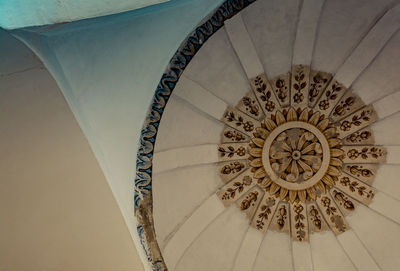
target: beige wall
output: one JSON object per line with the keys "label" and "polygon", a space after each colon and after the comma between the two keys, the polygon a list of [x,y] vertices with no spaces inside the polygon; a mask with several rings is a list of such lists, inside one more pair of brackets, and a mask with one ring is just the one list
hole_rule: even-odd
{"label": "beige wall", "polygon": [[143,270],[132,240],[112,193],[92,152],[54,80],[40,62],[21,44],[1,30],[0,35],[0,175],[0,270],[42,270]]}

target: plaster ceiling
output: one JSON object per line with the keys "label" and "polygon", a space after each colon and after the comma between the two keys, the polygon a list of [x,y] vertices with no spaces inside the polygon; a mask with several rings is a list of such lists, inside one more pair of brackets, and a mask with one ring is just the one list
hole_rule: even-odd
{"label": "plaster ceiling", "polygon": [[[153,209],[155,233],[168,270],[397,270],[400,260],[400,186],[396,176],[400,170],[400,112],[400,80],[397,73],[400,67],[399,49],[400,45],[400,1],[258,0],[229,20],[206,42],[184,70],[167,104],[160,123],[153,159]],[[319,176],[317,181],[327,178],[318,189],[335,207],[336,218],[331,216],[322,196],[317,197],[305,187],[302,192],[291,193],[292,185],[285,190],[287,183],[298,185],[309,184],[322,169],[324,175]],[[239,188],[236,195],[225,202],[223,195],[235,188],[235,182],[242,181],[245,174],[260,185]],[[288,170],[282,171],[283,158],[289,155],[293,160],[303,161],[295,155],[296,150],[300,155],[317,157],[317,163],[292,163]],[[265,226],[257,227],[257,220],[261,212],[270,209],[270,217],[265,219]],[[305,216],[302,226],[305,234],[297,235],[296,214]],[[304,146],[313,146],[311,153],[298,146],[303,138],[308,138]],[[285,142],[290,146],[292,138],[296,145],[282,151],[278,148]],[[269,178],[282,186],[272,188]],[[331,137],[325,134],[330,127],[335,130]],[[347,176],[352,182],[352,188],[342,178]],[[312,217],[312,208],[319,211],[319,215]],[[274,203],[267,202],[267,196],[275,199]],[[343,146],[337,145],[335,138],[340,139]],[[263,92],[256,89],[264,85]]]}
{"label": "plaster ceiling", "polygon": [[87,0],[32,0],[28,1],[18,0],[0,0],[0,26],[6,29],[11,29],[60,23],[69,22],[84,19],[107,15],[133,10],[168,1],[169,0],[93,0],[95,1]]}

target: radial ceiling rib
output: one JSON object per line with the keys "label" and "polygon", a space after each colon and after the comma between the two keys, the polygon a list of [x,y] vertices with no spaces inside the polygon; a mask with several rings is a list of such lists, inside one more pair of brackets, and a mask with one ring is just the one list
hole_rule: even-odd
{"label": "radial ceiling rib", "polygon": [[238,248],[234,257],[234,259],[231,263],[228,270],[231,271],[232,271],[235,265],[235,263],[237,260],[237,258],[239,254],[246,237],[248,231],[250,227],[251,226],[248,226],[246,231],[243,235],[242,239]]}
{"label": "radial ceiling rib", "polygon": [[314,270],[311,251],[310,243],[306,242],[301,242],[292,240],[292,253],[294,269],[295,271],[310,270],[310,271]]}
{"label": "radial ceiling rib", "polygon": [[382,165],[378,170],[375,178],[374,185],[378,190],[383,192],[400,201],[400,184],[399,179],[400,165]]}
{"label": "radial ceiling rib", "polygon": [[250,226],[245,236],[235,260],[232,271],[241,271],[246,270],[254,266],[257,254],[264,237],[263,233],[259,231]]}
{"label": "radial ceiling rib", "polygon": [[357,0],[341,1],[327,0],[324,5],[318,29],[318,33],[313,55],[313,69],[319,70],[334,74],[345,61],[357,45],[389,8],[390,9],[397,0]]}
{"label": "radial ceiling rib", "polygon": [[360,74],[371,62],[379,53],[386,43],[399,28],[400,24],[400,5],[398,5],[386,12],[386,13],[368,33],[363,39],[357,47],[341,66],[336,74],[335,79],[340,82],[346,87],[349,87]]}
{"label": "radial ceiling rib", "polygon": [[241,12],[242,19],[250,36],[267,76],[272,79],[279,75],[290,72],[293,49],[294,35],[296,31],[296,27],[300,1],[286,0],[262,0],[257,1]]}
{"label": "radial ceiling rib", "polygon": [[212,35],[196,54],[185,70],[185,76],[196,82],[204,88],[208,90],[216,96],[223,100],[230,105],[235,105],[249,89],[248,80],[240,62],[230,42],[224,26],[213,35]]}
{"label": "radial ceiling rib", "polygon": [[310,234],[310,241],[314,270],[334,271],[339,270],[353,271],[357,271],[352,262],[347,255],[338,242],[335,236],[332,232],[328,231],[329,232],[319,232]]}
{"label": "radial ceiling rib", "polygon": [[221,185],[220,178],[216,170],[216,165],[212,164],[208,164],[191,167],[178,169],[158,174],[153,174],[153,215],[156,219],[154,220],[156,233],[160,248],[163,250],[166,244],[180,228],[180,227],[192,213],[210,197]]}
{"label": "radial ceiling rib", "polygon": [[324,4],[325,0],[304,0],[302,5],[298,23],[297,27],[297,31],[294,45],[293,54],[292,65],[311,65],[314,46],[320,16],[322,8]]}
{"label": "radial ceiling rib", "polygon": [[290,236],[287,234],[274,231],[269,231],[264,234],[264,238],[259,249],[254,265],[253,271],[265,271],[267,265],[269,270],[293,271],[293,266],[291,254],[291,247]]}
{"label": "radial ceiling rib", "polygon": [[215,119],[204,113],[176,95],[171,95],[163,115],[162,120],[159,125],[157,138],[155,146],[155,152],[159,152],[169,150],[171,149],[203,144],[216,143],[220,141],[221,133],[223,129],[223,124]]}
{"label": "radial ceiling rib", "polygon": [[397,146],[385,146],[385,147],[387,151],[386,163],[389,164],[396,164],[396,165],[400,164],[400,147],[399,145]]}
{"label": "radial ceiling rib", "polygon": [[399,108],[400,100],[400,91],[397,91],[373,103],[373,106],[379,117],[379,119],[382,119],[387,117],[400,111],[400,106]]}
{"label": "radial ceiling rib", "polygon": [[[335,183],[334,187],[345,193],[345,194],[359,202],[360,202],[367,206],[373,210],[394,221],[400,225],[400,201],[399,201],[383,192],[377,191],[377,189],[367,184],[362,182],[357,179],[346,173],[342,173],[340,177],[339,176],[339,181]],[[331,189],[331,193],[336,201],[342,200],[338,202],[341,207],[346,207],[346,206],[341,204],[346,200],[346,204],[351,203],[351,207],[347,206],[347,209],[353,210],[356,204],[358,207],[358,203],[354,201],[349,201],[344,197],[339,196],[335,189]],[[347,212],[342,212],[345,214]]]}
{"label": "radial ceiling rib", "polygon": [[243,21],[240,13],[225,22],[225,27],[233,47],[239,59],[248,78],[250,79],[259,75],[264,72],[263,67],[258,57],[257,53],[250,37],[247,31]]}
{"label": "radial ceiling rib", "polygon": [[378,191],[375,195],[373,200],[369,207],[370,208],[381,214],[386,217],[394,221],[400,225],[400,201],[397,200],[393,198],[382,192]]}
{"label": "radial ceiling rib", "polygon": [[228,105],[222,100],[217,97],[194,81],[182,75],[179,81],[177,86],[174,91],[174,94],[185,100],[189,103],[203,112],[218,120],[220,119]]}
{"label": "radial ceiling rib", "polygon": [[314,79],[314,74],[310,69],[311,64],[315,38],[320,15],[324,2],[325,1],[313,0],[305,0],[302,4],[294,42],[292,64],[291,77],[290,104],[296,108],[303,108],[308,106],[309,101],[308,97],[309,93],[308,92],[310,85],[310,74]]}
{"label": "radial ceiling rib", "polygon": [[337,239],[348,256],[357,269],[357,270],[368,271],[377,271],[381,270],[374,258],[370,255],[368,251],[352,229],[351,229],[337,236]]}
{"label": "radial ceiling rib", "polygon": [[[344,138],[366,127],[399,111],[398,103],[400,100],[400,91],[391,94],[367,106],[359,100],[358,96],[353,95],[351,91],[347,91],[342,100],[338,103],[333,112],[331,119],[336,114],[337,116],[341,109],[345,113],[342,115],[349,114],[336,123],[340,127],[339,132],[339,138]],[[340,117],[336,117],[336,119],[340,119]],[[352,102],[349,102],[350,98]]]}
{"label": "radial ceiling rib", "polygon": [[199,270],[222,271],[230,271],[236,254],[242,242],[244,236],[249,226],[246,222],[247,219],[242,215],[238,215],[239,211],[234,205],[220,215],[213,221],[200,233],[198,235],[184,252],[176,265],[175,271]]}
{"label": "radial ceiling rib", "polygon": [[220,214],[226,209],[215,194],[214,194],[197,209],[185,222],[179,229],[174,236],[170,239],[165,248],[163,252],[164,257],[170,270],[175,270],[175,267],[179,260],[181,258],[185,251],[201,232]]}
{"label": "radial ceiling rib", "polygon": [[397,18],[400,14],[400,5],[397,5],[386,13],[368,33],[358,45],[346,60],[338,69],[336,74],[329,84],[320,96],[320,102],[318,103],[321,113],[332,116],[339,109],[335,106],[339,101],[343,103],[350,97],[355,101],[347,109],[347,113],[351,113],[365,103],[362,99],[351,92],[347,90],[357,78],[374,59],[380,52],[390,38],[400,26],[400,22]]}
{"label": "radial ceiling rib", "polygon": [[364,245],[370,254],[382,270],[398,270],[398,266],[400,266],[400,257],[398,257],[398,253],[400,250],[400,227],[398,224],[365,206],[359,205],[356,212],[349,216],[347,218],[351,227]]}
{"label": "radial ceiling rib", "polygon": [[192,146],[188,147],[176,148],[169,150],[158,152],[155,153],[153,160],[153,173],[155,174],[183,167],[186,167],[203,164],[208,164],[218,162],[218,144],[206,144],[202,145]]}
{"label": "radial ceiling rib", "polygon": [[[377,163],[383,163],[396,165],[400,164],[400,145],[391,146],[385,145],[387,146],[381,146],[359,145],[353,146],[343,146],[342,148],[346,154],[342,161],[346,164],[356,163],[360,164]],[[366,159],[370,159],[372,161],[364,160]],[[374,155],[378,155],[375,158]]]}
{"label": "radial ceiling rib", "polygon": [[397,31],[384,47],[380,53],[352,85],[354,92],[360,96],[367,105],[395,91],[400,89],[400,76],[398,76],[398,72],[400,69],[400,57],[392,57],[397,55],[400,47],[400,31]]}
{"label": "radial ceiling rib", "polygon": [[400,145],[400,126],[398,125],[400,122],[400,112],[398,112],[371,125],[371,130],[374,134],[375,142],[380,145]]}

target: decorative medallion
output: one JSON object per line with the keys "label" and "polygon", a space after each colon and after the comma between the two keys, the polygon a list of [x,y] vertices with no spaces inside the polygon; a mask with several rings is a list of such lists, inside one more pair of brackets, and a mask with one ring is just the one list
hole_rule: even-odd
{"label": "decorative medallion", "polygon": [[[269,230],[287,233],[296,241],[308,241],[310,233],[331,229],[335,234],[340,234],[349,228],[344,217],[357,208],[358,204],[370,204],[376,192],[371,186],[380,163],[385,161],[386,152],[383,147],[373,145],[374,139],[369,125],[378,119],[373,107],[366,107],[359,98],[328,73],[314,70],[308,64],[293,66],[289,72],[269,79],[264,73],[250,80],[252,90],[243,97],[235,108],[228,108],[221,119],[226,123],[218,150],[220,158],[218,171],[225,186],[216,193],[225,206],[235,204],[249,219],[252,226],[263,232]],[[226,0],[196,27],[183,42],[172,58],[158,85],[141,132],[140,143],[137,155],[134,200],[135,215],[138,222],[137,231],[147,262],[145,268],[150,270],[167,270],[155,233],[153,219],[152,179],[154,146],[164,110],[180,77],[189,63],[211,36],[224,26],[224,21],[231,18],[257,0]]]}
{"label": "decorative medallion", "polygon": [[[290,233],[293,239],[299,241],[309,241],[309,232],[317,232],[330,229],[337,235],[350,228],[344,217],[356,208],[358,202],[366,205],[372,202],[376,190],[371,186],[378,164],[385,161],[386,152],[384,148],[373,145],[373,135],[368,126],[377,120],[377,115],[372,106],[365,106],[357,96],[333,79],[329,73],[310,70],[309,66],[297,65],[292,68],[292,72],[275,78],[271,84],[264,73],[250,80],[253,92],[246,94],[235,108],[228,107],[221,119],[226,124],[218,150],[221,163],[220,174],[225,186],[216,193],[225,206],[235,203],[249,217],[251,225],[264,233],[267,229]],[[280,79],[282,84],[276,84]]]}

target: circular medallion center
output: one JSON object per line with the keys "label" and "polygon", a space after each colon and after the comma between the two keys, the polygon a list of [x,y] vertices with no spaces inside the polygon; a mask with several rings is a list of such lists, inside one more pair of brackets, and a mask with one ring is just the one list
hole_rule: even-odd
{"label": "circular medallion center", "polygon": [[292,152],[292,159],[295,160],[299,160],[301,156],[301,152],[297,150],[296,150]]}
{"label": "circular medallion center", "polygon": [[318,128],[311,124],[299,121],[290,121],[279,126],[270,133],[265,142],[263,149],[262,159],[265,170],[270,178],[279,185],[288,189],[299,190],[308,188],[316,184],[325,174],[329,166],[330,154],[329,146],[326,138]]}

